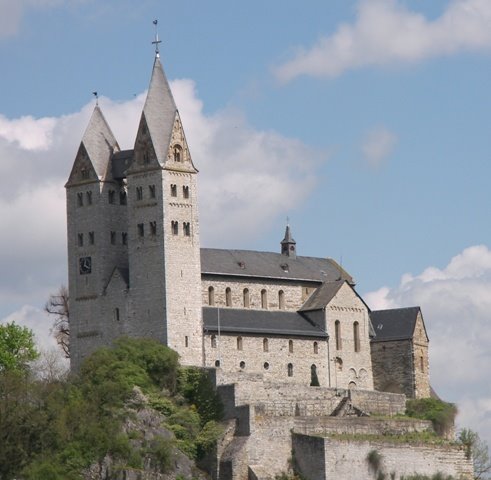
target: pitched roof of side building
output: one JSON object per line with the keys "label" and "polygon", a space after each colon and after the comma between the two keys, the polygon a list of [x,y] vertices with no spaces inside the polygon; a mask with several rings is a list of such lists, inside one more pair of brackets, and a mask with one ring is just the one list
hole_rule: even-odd
{"label": "pitched roof of side building", "polygon": [[[414,334],[416,323],[418,316],[421,313],[420,306],[413,307],[401,308],[374,311],[370,312],[370,318],[375,332],[375,336],[372,340],[373,342],[382,341],[390,341],[412,339]],[[427,336],[426,329],[424,334]]]}

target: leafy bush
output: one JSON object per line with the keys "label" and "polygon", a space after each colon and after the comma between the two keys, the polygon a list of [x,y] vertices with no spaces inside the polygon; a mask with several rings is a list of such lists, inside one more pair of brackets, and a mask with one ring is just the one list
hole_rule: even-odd
{"label": "leafy bush", "polygon": [[440,435],[444,435],[446,431],[454,425],[455,417],[457,413],[456,405],[432,398],[424,398],[422,399],[411,399],[406,402],[406,414],[411,417],[432,421],[436,433]]}
{"label": "leafy bush", "polygon": [[382,456],[377,450],[373,449],[374,450],[369,451],[366,459],[372,472],[376,474],[376,473],[380,471],[382,462]]}
{"label": "leafy bush", "polygon": [[223,415],[223,406],[220,399],[211,382],[206,372],[201,369],[194,367],[188,367],[180,369],[178,381],[178,390],[190,404],[195,406],[201,418],[202,425],[212,420],[218,421],[222,419]]}

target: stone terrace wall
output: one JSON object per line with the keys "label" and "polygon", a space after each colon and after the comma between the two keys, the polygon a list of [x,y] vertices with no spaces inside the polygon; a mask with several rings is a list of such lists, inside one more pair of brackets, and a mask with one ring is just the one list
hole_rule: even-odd
{"label": "stone terrace wall", "polygon": [[415,432],[433,431],[432,422],[428,421],[412,419],[386,419],[366,417],[297,417],[294,420],[294,431],[297,433],[313,435],[346,434],[397,435]]}
{"label": "stone terrace wall", "polygon": [[264,383],[262,375],[225,374],[218,372],[216,380],[219,384],[235,384],[233,392],[228,389],[222,389],[227,392],[225,400],[232,401],[231,395],[236,405],[254,405],[256,410],[257,414],[282,416],[289,415],[295,416],[324,415],[330,415],[342,399],[346,396],[351,395],[353,405],[368,413],[384,415],[404,414],[405,410],[405,395],[363,390],[349,390],[276,383]]}
{"label": "stone terrace wall", "polygon": [[293,434],[292,444],[297,465],[303,475],[309,480],[347,480],[376,478],[369,469],[367,458],[369,451],[376,450],[382,457],[382,469],[388,476],[394,471],[397,479],[402,475],[410,475],[416,473],[426,475],[432,475],[438,472],[458,478],[473,479],[472,463],[465,458],[464,450],[455,445],[421,445],[398,444],[386,442],[369,442],[343,441],[326,438],[306,436],[299,434]]}

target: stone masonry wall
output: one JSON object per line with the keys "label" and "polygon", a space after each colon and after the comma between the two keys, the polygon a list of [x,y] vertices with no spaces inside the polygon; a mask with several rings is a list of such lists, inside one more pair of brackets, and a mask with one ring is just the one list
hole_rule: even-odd
{"label": "stone masonry wall", "polygon": [[[202,299],[203,305],[210,305],[209,298],[209,287],[213,287],[214,291],[214,305],[218,307],[226,307],[226,297],[225,292],[227,287],[231,289],[231,308],[239,308],[262,309],[261,296],[261,292],[263,289],[267,291],[267,308],[273,310],[279,309],[279,290],[283,291],[285,304],[283,308],[287,311],[297,311],[318,286],[318,284],[311,282],[294,282],[260,279],[252,279],[207,275],[202,280]],[[249,289],[249,307],[244,307],[244,289]]]}
{"label": "stone masonry wall", "polygon": [[[264,382],[275,382],[310,385],[312,365],[315,365],[318,379],[321,386],[328,386],[328,359],[327,344],[324,339],[310,339],[302,337],[277,337],[249,336],[241,335],[242,343],[242,349],[238,350],[237,340],[239,335],[222,335],[214,337],[214,344],[211,335],[205,335],[205,367],[215,367],[218,360],[220,364],[220,371],[229,372],[233,374],[247,373],[260,374]],[[267,352],[264,347],[264,338],[267,338]],[[292,365],[291,376],[289,376],[288,364]],[[290,351],[290,340],[294,351]]]}
{"label": "stone masonry wall", "polygon": [[421,312],[419,312],[417,319],[413,336],[413,354],[414,376],[414,386],[415,390],[414,394],[415,398],[425,398],[430,397],[429,366],[428,343]]}
{"label": "stone masonry wall", "polygon": [[413,361],[411,344],[411,340],[399,340],[401,341],[372,342],[371,346],[372,358],[372,364],[374,379],[374,386],[376,390],[398,393],[403,393],[410,398],[414,398]]}
{"label": "stone masonry wall", "polygon": [[[345,283],[339,290],[326,309],[326,318],[327,330],[330,334],[329,345],[333,366],[331,370],[331,386],[342,388],[354,387],[364,389],[373,389],[373,382],[369,332],[369,320],[368,309],[356,294],[353,289]],[[354,325],[356,321],[358,325],[358,345],[355,345]],[[340,336],[340,342],[336,343],[336,322],[339,322]]]}
{"label": "stone masonry wall", "polygon": [[[312,440],[313,437],[294,434],[292,442],[296,460],[303,475],[309,480],[344,480],[377,478],[377,475],[370,468],[367,458],[370,451],[375,450],[382,456],[381,469],[387,476],[394,472],[397,480],[403,475],[421,474],[430,476],[438,472],[458,478],[473,479],[473,471],[471,462],[465,458],[464,452],[460,447],[451,445],[397,444],[386,442],[348,441],[333,440],[328,438]],[[319,465],[323,458],[325,462],[324,472],[320,469],[319,473],[309,465]]]}
{"label": "stone masonry wall", "polygon": [[313,387],[283,383],[264,383],[259,375],[252,375],[242,374],[234,375],[217,373],[217,383],[222,384],[234,384],[233,389],[228,385],[219,391],[224,393],[226,403],[234,402],[235,405],[244,405],[248,404],[254,406],[257,414],[277,416],[330,415],[344,397],[351,395],[353,405],[368,413],[384,415],[404,414],[405,410],[405,395],[359,390],[349,391],[341,389]]}

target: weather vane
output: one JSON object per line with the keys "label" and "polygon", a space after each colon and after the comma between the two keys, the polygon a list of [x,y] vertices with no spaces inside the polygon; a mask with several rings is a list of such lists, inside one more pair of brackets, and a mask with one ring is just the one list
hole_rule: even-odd
{"label": "weather vane", "polygon": [[98,93],[97,91],[93,91],[92,93],[94,96],[96,100],[96,105],[98,105]]}
{"label": "weather vane", "polygon": [[158,20],[156,19],[152,21],[155,26],[155,40],[151,43],[155,45],[155,52],[157,59],[160,55],[159,54],[159,45],[161,42],[161,40],[159,40],[158,31],[158,26],[157,28],[158,22]]}

